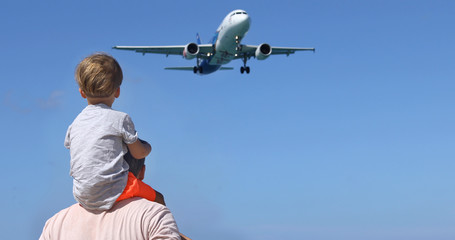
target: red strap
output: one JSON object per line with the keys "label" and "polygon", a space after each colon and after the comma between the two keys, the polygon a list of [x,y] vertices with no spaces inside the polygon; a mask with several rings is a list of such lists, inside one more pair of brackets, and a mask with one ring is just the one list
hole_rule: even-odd
{"label": "red strap", "polygon": [[154,189],[140,180],[135,177],[131,172],[128,172],[128,179],[127,184],[123,192],[117,200],[116,199],[117,202],[123,200],[134,197],[139,197],[144,198],[151,201],[155,201],[156,195],[156,193]]}

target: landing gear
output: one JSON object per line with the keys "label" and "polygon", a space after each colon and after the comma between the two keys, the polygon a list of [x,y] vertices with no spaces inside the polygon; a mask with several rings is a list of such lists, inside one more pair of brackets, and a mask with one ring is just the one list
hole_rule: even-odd
{"label": "landing gear", "polygon": [[242,75],[245,71],[248,75],[250,72],[250,67],[246,66],[248,67],[242,67],[241,66],[240,71]]}
{"label": "landing gear", "polygon": [[241,67],[240,70],[240,71],[242,75],[245,71],[248,75],[250,72],[250,67],[248,66],[246,66],[247,60],[247,56],[244,56],[243,60],[244,64],[245,65]]}
{"label": "landing gear", "polygon": [[198,56],[197,61],[197,66],[194,66],[193,71],[195,74],[199,72],[201,74],[203,73],[203,69],[200,65],[200,60]]}
{"label": "landing gear", "polygon": [[194,66],[193,71],[195,74],[199,72],[200,73],[202,74],[203,72],[203,70],[201,66]]}

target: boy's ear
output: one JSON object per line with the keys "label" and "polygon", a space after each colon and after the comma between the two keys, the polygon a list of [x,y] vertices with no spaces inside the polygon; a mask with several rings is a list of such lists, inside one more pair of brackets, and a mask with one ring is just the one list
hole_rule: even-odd
{"label": "boy's ear", "polygon": [[84,99],[87,98],[86,94],[84,92],[80,87],[79,90],[79,91],[81,95]]}
{"label": "boy's ear", "polygon": [[120,95],[120,87],[116,90],[115,94],[115,98],[118,98]]}

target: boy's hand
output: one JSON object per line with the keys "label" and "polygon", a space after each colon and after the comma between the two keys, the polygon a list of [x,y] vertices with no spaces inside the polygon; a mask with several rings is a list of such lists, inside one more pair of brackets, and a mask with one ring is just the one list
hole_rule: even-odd
{"label": "boy's hand", "polygon": [[138,140],[131,144],[129,144],[127,145],[130,152],[133,157],[137,159],[141,159],[146,157],[151,151],[151,145],[147,142],[143,140],[139,139]]}

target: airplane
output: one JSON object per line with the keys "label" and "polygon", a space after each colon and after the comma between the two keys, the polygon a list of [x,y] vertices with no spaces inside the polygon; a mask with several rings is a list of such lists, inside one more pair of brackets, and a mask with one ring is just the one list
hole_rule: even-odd
{"label": "airplane", "polygon": [[144,54],[146,53],[165,54],[166,56],[173,55],[180,55],[189,60],[196,58],[196,66],[190,67],[166,67],[167,70],[191,70],[196,74],[209,74],[219,70],[232,70],[232,67],[222,67],[226,64],[235,59],[243,59],[243,65],[240,69],[241,74],[246,73],[250,73],[250,67],[246,65],[248,60],[253,57],[259,60],[265,60],[271,55],[284,54],[288,56],[298,51],[311,51],[315,52],[315,48],[271,47],[268,43],[263,43],[259,45],[244,45],[240,42],[245,36],[249,29],[251,21],[249,16],[246,11],[238,9],[231,12],[226,16],[218,28],[209,44],[202,44],[197,33],[197,43],[192,42],[185,45],[163,46],[114,46],[113,49],[137,51],[136,52]]}

